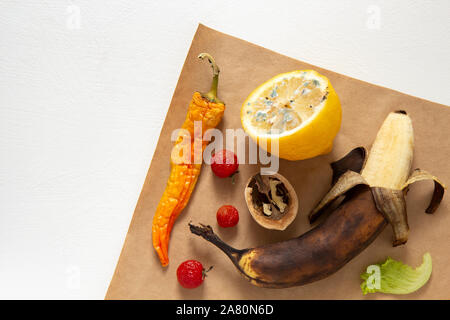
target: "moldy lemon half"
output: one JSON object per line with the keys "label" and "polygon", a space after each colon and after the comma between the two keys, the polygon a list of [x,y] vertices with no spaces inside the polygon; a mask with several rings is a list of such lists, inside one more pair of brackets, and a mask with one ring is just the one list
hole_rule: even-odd
{"label": "moldy lemon half", "polygon": [[[254,90],[245,101],[241,109],[241,120],[243,128],[251,138],[257,142],[259,146],[281,158],[289,160],[300,160],[310,158],[331,152],[334,139],[340,128],[342,115],[341,105],[338,97],[329,80],[324,76],[312,70],[301,70],[280,74],[267,81]],[[274,141],[278,141],[278,152],[275,146]]]}

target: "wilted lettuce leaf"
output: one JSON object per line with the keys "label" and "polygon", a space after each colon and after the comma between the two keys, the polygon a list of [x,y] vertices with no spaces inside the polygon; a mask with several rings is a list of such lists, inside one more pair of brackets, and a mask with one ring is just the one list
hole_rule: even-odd
{"label": "wilted lettuce leaf", "polygon": [[[361,283],[361,287],[363,294],[379,292],[394,294],[406,294],[414,292],[423,286],[430,278],[432,270],[432,261],[431,256],[428,252],[423,255],[423,263],[415,269],[399,261],[397,261],[388,257],[384,263],[374,265],[379,267],[379,273],[380,277],[379,288],[375,288],[375,282],[376,272],[371,273],[365,272],[361,274],[361,279],[365,280]],[[372,276],[368,284],[368,279]]]}

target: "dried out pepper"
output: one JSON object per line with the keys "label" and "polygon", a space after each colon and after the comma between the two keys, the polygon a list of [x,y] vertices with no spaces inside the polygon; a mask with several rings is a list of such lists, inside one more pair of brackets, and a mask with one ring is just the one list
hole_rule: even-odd
{"label": "dried out pepper", "polygon": [[[172,150],[171,167],[170,175],[164,192],[157,207],[153,220],[152,229],[152,237],[153,245],[160,259],[162,266],[167,266],[169,262],[168,253],[168,245],[171,231],[175,221],[187,204],[192,193],[200,173],[201,167],[201,161],[194,161],[197,159],[201,159],[203,152],[209,141],[203,140],[202,136],[195,136],[194,127],[201,123],[201,132],[203,133],[210,129],[215,128],[221,121],[225,108],[224,103],[217,98],[217,92],[219,69],[211,55],[205,53],[199,55],[200,59],[207,59],[211,65],[213,70],[213,78],[210,91],[205,94],[195,92],[189,106],[186,118],[179,132]],[[189,141],[190,153],[183,154],[181,150],[181,161],[173,161],[173,154],[180,156],[180,144]],[[201,149],[201,155],[198,154]]]}

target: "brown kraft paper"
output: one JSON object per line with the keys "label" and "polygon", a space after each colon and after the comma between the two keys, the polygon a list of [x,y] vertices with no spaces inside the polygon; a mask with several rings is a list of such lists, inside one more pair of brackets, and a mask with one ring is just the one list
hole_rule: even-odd
{"label": "brown kraft paper", "polygon": [[[240,275],[226,255],[205,240],[190,233],[188,222],[209,224],[224,241],[237,248],[248,248],[288,239],[302,234],[311,228],[306,216],[329,189],[332,175],[329,165],[357,146],[370,147],[382,122],[390,111],[405,109],[413,121],[415,140],[414,168],[426,169],[445,183],[450,184],[449,160],[450,156],[450,109],[445,106],[361,81],[290,58],[250,43],[199,25],[178,81],[145,182],[136,207],[114,275],[105,299],[450,299],[450,217],[449,210],[450,196],[446,193],[439,209],[432,216],[424,212],[431,197],[433,182],[420,182],[411,186],[407,199],[408,217],[410,232],[408,244],[392,248],[392,229],[388,226],[371,245],[337,272],[325,279],[303,286],[284,289],[269,289],[253,286]],[[171,133],[183,123],[189,102],[195,91],[207,92],[210,86],[211,70],[207,64],[198,60],[197,55],[202,52],[210,53],[221,68],[218,95],[226,104],[225,114],[218,130],[241,128],[240,117],[240,106],[255,87],[277,74],[294,70],[313,69],[328,77],[340,98],[343,111],[343,119],[341,129],[334,141],[334,147],[331,153],[311,159],[295,162],[280,160],[278,172],[287,177],[295,189],[299,198],[299,210],[296,220],[284,231],[265,230],[252,219],[244,201],[244,187],[248,178],[260,169],[258,165],[241,164],[234,184],[228,179],[219,179],[205,163],[189,203],[177,220],[172,231],[169,247],[169,266],[163,269],[152,246],[151,226],[154,213],[169,176]],[[382,262],[389,256],[415,267],[421,264],[424,252],[430,252],[433,260],[433,271],[429,282],[415,293],[399,296],[378,293],[364,296],[360,288],[360,274],[371,264]],[[191,290],[182,288],[177,281],[176,272],[178,265],[189,258],[201,261],[205,267],[214,266],[201,286]],[[225,203],[235,206],[241,215],[237,227],[225,229],[218,226],[216,219],[216,210]]]}

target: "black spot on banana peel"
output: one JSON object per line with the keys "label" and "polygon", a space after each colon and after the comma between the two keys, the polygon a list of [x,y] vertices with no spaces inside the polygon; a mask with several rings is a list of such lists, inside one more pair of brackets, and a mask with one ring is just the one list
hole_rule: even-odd
{"label": "black spot on banana peel", "polygon": [[302,285],[325,278],[338,270],[363,250],[374,240],[387,224],[382,214],[377,211],[370,189],[366,186],[355,187],[349,195],[349,199],[336,210],[322,223],[299,237],[285,241],[266,245],[261,247],[239,250],[231,247],[216,236],[210,226],[197,226],[189,224],[191,232],[202,237],[215,245],[225,253],[244,277],[254,285],[271,288],[283,288]]}

